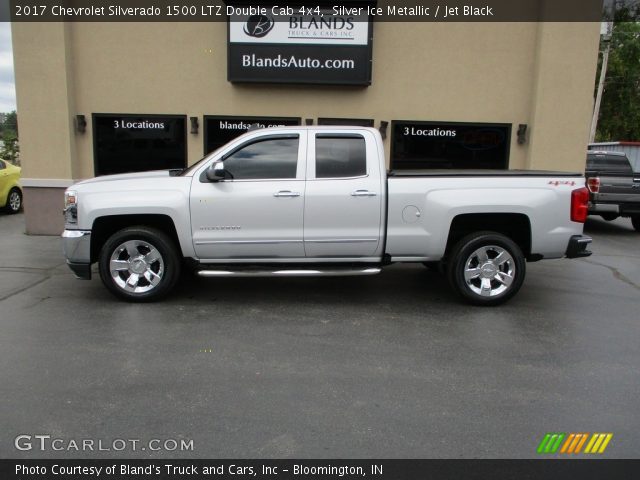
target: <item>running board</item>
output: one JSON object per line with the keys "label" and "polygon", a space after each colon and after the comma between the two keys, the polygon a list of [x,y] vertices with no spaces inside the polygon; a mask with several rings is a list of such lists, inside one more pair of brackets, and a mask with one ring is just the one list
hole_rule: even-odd
{"label": "running board", "polygon": [[198,275],[204,277],[309,277],[332,276],[351,276],[374,275],[380,273],[381,268],[364,268],[360,269],[346,268],[343,269],[337,268],[331,269],[266,269],[260,270],[256,269],[252,270],[246,269],[233,270],[225,269],[205,269],[197,271]]}

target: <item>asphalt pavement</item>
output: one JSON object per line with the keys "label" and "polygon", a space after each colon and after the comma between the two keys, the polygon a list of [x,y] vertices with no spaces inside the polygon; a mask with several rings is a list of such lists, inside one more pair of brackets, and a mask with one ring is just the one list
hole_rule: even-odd
{"label": "asphalt pavement", "polygon": [[[63,262],[59,237],[24,236],[24,215],[0,217],[0,458],[531,458],[546,432],[613,432],[613,437],[603,456],[609,458],[638,458],[640,442],[640,234],[633,231],[629,220],[589,220],[585,231],[594,237],[592,258],[531,263],[522,291],[508,304],[493,309],[461,304],[441,276],[418,265],[394,265],[375,277],[244,279],[201,279],[185,275],[176,292],[164,303],[126,304],[111,296],[95,275],[92,281],[76,280]],[[152,439],[192,442],[192,451],[141,449]],[[72,443],[90,439],[111,450],[75,450]],[[136,449],[115,450],[114,439],[140,440]],[[43,452],[36,434],[60,440],[55,451],[49,442]]]}

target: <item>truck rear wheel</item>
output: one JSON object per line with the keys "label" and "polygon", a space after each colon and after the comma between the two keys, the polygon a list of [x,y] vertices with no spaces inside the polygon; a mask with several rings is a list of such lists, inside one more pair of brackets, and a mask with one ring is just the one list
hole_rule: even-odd
{"label": "truck rear wheel", "polygon": [[167,235],[156,229],[143,226],[124,228],[112,235],[105,243],[100,253],[99,262],[99,270],[101,279],[105,286],[116,296],[129,301],[140,302],[154,301],[166,296],[173,287],[179,277],[181,265],[174,243]]}
{"label": "truck rear wheel", "polygon": [[631,219],[632,225],[637,232],[640,232],[640,215],[635,215],[637,216],[632,216]]}
{"label": "truck rear wheel", "polygon": [[447,266],[447,275],[450,283],[454,290],[468,302],[477,305],[492,306],[502,304],[518,292],[524,280],[526,271],[526,264],[524,256],[517,244],[504,235],[494,232],[476,232],[461,239],[452,249]]}

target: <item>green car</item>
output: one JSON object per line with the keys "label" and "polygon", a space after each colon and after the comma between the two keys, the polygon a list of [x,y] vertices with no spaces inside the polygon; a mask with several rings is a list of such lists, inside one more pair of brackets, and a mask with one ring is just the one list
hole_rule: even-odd
{"label": "green car", "polygon": [[0,160],[0,207],[9,213],[18,213],[22,206],[22,190],[19,181],[21,170],[22,169],[3,160]]}

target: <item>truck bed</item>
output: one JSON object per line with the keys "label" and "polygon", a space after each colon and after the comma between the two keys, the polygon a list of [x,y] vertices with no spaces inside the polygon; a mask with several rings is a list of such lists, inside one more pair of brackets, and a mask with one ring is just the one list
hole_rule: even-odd
{"label": "truck bed", "polygon": [[392,170],[388,171],[388,176],[393,177],[489,177],[580,177],[584,174],[576,172],[566,172],[537,170],[498,170],[476,169],[462,169],[458,170],[446,169],[416,169],[414,170],[410,169],[404,170]]}

